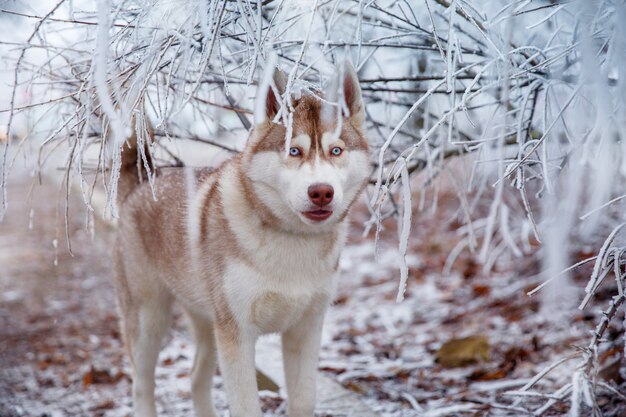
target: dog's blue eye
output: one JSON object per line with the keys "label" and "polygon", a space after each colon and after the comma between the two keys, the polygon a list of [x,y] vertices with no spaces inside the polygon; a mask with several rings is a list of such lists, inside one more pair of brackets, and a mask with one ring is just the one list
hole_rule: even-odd
{"label": "dog's blue eye", "polygon": [[333,156],[337,156],[341,155],[342,151],[343,151],[342,148],[338,147],[334,147],[331,149],[331,153]]}
{"label": "dog's blue eye", "polygon": [[301,154],[301,152],[299,148],[295,147],[291,147],[289,150],[289,155],[294,157],[302,155]]}

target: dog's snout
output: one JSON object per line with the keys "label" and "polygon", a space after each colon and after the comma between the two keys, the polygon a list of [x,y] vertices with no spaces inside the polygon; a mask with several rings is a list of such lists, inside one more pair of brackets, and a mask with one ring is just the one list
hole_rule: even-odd
{"label": "dog's snout", "polygon": [[308,194],[311,201],[314,204],[320,207],[323,207],[327,205],[332,201],[334,194],[334,190],[332,186],[328,184],[320,183],[311,185],[308,189]]}

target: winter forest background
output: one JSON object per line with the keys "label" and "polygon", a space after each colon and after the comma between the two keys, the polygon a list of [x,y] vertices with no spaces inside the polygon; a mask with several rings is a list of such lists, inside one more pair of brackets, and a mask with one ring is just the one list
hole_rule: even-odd
{"label": "winter forest background", "polygon": [[[5,347],[0,348],[0,415],[126,415],[129,411],[128,383],[119,340],[114,333],[114,306],[88,302],[96,291],[111,293],[106,240],[116,216],[115,199],[120,150],[136,116],[139,141],[146,140],[149,120],[157,140],[150,146],[160,165],[215,165],[241,149],[254,120],[256,86],[270,60],[288,74],[288,95],[324,88],[342,59],[354,62],[366,103],[367,135],[373,148],[371,184],[353,216],[353,235],[341,266],[343,284],[329,316],[320,366],[323,374],[360,398],[378,416],[488,415],[623,415],[626,411],[625,307],[626,238],[624,210],[626,166],[626,3],[622,0],[402,0],[5,0],[0,2],[0,136],[1,140],[0,309]],[[189,366],[187,335],[181,327],[171,338],[161,373],[162,410],[178,416],[190,409],[180,378]],[[95,327],[62,336],[64,341],[54,345],[41,331],[63,334],[68,317],[83,317]],[[267,415],[282,415],[281,391],[266,390],[261,394]]]}

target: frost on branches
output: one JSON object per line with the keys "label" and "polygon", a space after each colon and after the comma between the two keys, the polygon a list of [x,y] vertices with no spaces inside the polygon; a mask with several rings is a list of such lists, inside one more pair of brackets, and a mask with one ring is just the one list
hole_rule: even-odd
{"label": "frost on branches", "polygon": [[[89,223],[93,215],[91,200],[94,186],[104,186],[109,203],[106,215],[116,216],[114,201],[122,146],[133,129],[162,166],[185,164],[181,143],[197,142],[226,153],[236,153],[242,144],[233,138],[244,137],[254,122],[253,95],[265,68],[277,66],[287,74],[287,94],[318,93],[343,59],[353,60],[367,104],[367,133],[374,147],[371,186],[368,190],[371,218],[364,226],[382,233],[382,221],[394,217],[398,219],[400,280],[398,300],[403,298],[408,276],[407,255],[414,197],[421,210],[437,210],[439,176],[452,182],[458,196],[459,243],[448,256],[445,269],[449,271],[464,250],[473,253],[487,272],[507,258],[528,256],[538,250],[543,258],[544,284],[528,293],[542,296],[542,314],[553,318],[573,304],[587,309],[601,283],[613,280],[614,295],[587,346],[574,353],[581,362],[569,383],[548,394],[534,389],[552,367],[512,394],[519,408],[529,396],[544,400],[525,409],[540,416],[556,402],[569,399],[573,416],[585,409],[600,415],[594,392],[615,388],[597,379],[599,351],[608,325],[616,320],[624,303],[626,252],[623,206],[626,171],[626,4],[619,1],[517,1],[433,0],[414,1],[310,0],[163,1],[151,0],[60,0],[52,6],[43,1],[18,11],[5,11],[33,23],[23,43],[11,46],[13,88],[7,108],[2,111],[8,134],[28,125],[26,137],[39,135],[40,170],[60,147],[67,151],[62,161],[68,179],[80,183]],[[2,213],[10,202],[6,185],[23,141],[5,141],[2,157]],[[589,262],[594,266],[582,300],[567,273]],[[590,252],[590,257],[574,264],[572,252]],[[280,122],[289,124],[289,107],[285,104]],[[150,125],[156,130],[154,144],[149,138]]]}

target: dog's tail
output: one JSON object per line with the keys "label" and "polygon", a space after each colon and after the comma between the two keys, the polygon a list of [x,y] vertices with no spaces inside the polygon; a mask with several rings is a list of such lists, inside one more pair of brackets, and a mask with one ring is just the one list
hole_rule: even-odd
{"label": "dog's tail", "polygon": [[131,124],[133,129],[132,135],[122,145],[119,177],[117,188],[117,200],[118,206],[121,206],[126,199],[139,184],[148,180],[155,175],[155,168],[151,151],[151,145],[154,141],[154,130],[146,116],[142,117],[134,116]]}

